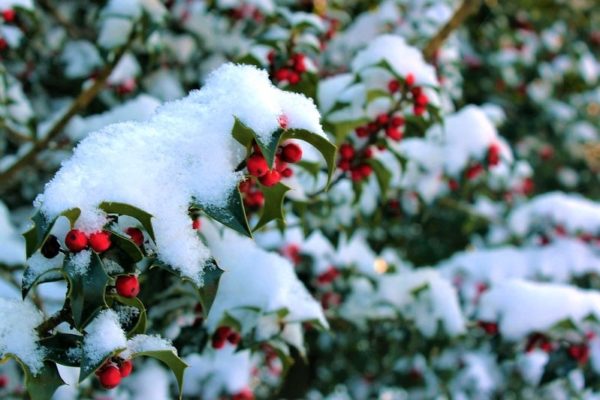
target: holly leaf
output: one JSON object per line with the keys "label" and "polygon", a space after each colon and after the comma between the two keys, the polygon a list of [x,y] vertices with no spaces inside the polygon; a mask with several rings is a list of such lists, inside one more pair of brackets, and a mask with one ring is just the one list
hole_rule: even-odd
{"label": "holly leaf", "polygon": [[204,270],[203,280],[204,284],[199,290],[200,298],[204,314],[208,314],[216,296],[220,279],[224,271],[219,267],[214,259],[210,259]]}
{"label": "holly leaf", "polygon": [[81,328],[101,308],[106,306],[105,295],[106,287],[109,281],[109,277],[105,271],[102,262],[96,253],[92,252],[89,266],[83,272],[72,263],[70,257],[65,260],[64,271],[69,282],[69,289],[67,295],[70,301],[73,319],[77,328]]}
{"label": "holly leaf", "polygon": [[271,221],[277,219],[284,221],[283,203],[285,195],[290,189],[289,187],[281,183],[279,183],[271,187],[262,186],[261,189],[265,197],[265,203],[259,220],[253,230],[255,231],[266,225]]}
{"label": "holly leaf", "polygon": [[132,357],[133,358],[140,356],[146,356],[154,358],[166,364],[168,368],[170,368],[174,375],[177,381],[180,395],[179,396],[180,400],[182,397],[183,375],[185,370],[188,366],[183,360],[178,357],[174,350],[157,350],[155,351],[145,351],[133,354]]}
{"label": "holly leaf", "polygon": [[139,246],[134,243],[130,238],[125,236],[120,233],[110,230],[111,234],[111,242],[115,244],[115,246],[121,250],[128,256],[132,263],[136,263],[142,260],[144,256]]}
{"label": "holly leaf", "polygon": [[112,301],[117,301],[117,302],[126,306],[133,307],[137,308],[139,312],[136,321],[130,324],[126,324],[123,328],[127,333],[127,337],[133,336],[137,334],[144,334],[146,330],[147,320],[147,313],[144,305],[142,301],[137,297],[133,298],[128,298],[117,295],[112,295],[107,299],[110,304],[108,305],[112,306]]}
{"label": "holly leaf", "polygon": [[242,145],[249,148],[254,141],[257,143],[270,168],[272,168],[279,143],[283,130],[279,129],[270,136],[270,140],[266,141],[252,129],[246,125],[236,117],[232,131],[233,137]]}
{"label": "holly leaf", "polygon": [[387,192],[392,175],[379,160],[375,159],[370,159],[366,161],[373,169],[379,186],[381,191],[381,197],[383,201]]}
{"label": "holly leaf", "polygon": [[31,399],[32,400],[50,400],[57,388],[65,384],[59,374],[55,363],[46,361],[43,368],[34,376],[28,368],[21,363],[21,364],[25,373],[25,387]]}
{"label": "holly leaf", "polygon": [[32,288],[36,285],[48,282],[53,282],[62,280],[65,278],[60,268],[53,268],[48,270],[44,270],[40,272],[33,269],[29,267],[27,267],[24,272],[22,280],[22,298],[25,299]]}
{"label": "holly leaf", "polygon": [[77,208],[73,208],[65,211],[50,221],[49,222],[39,209],[31,219],[33,226],[23,234],[26,242],[26,257],[29,258],[44,244],[50,234],[52,228],[59,217],[64,216],[68,218],[72,226],[79,216],[81,211]]}
{"label": "holly leaf", "polygon": [[289,129],[284,132],[283,139],[296,139],[304,141],[310,144],[318,150],[322,155],[326,162],[328,170],[328,175],[327,188],[331,180],[331,177],[335,169],[336,146],[333,144],[325,137],[303,129]]}
{"label": "holly leaf", "polygon": [[211,205],[205,206],[196,201],[193,201],[191,207],[200,209],[207,215],[213,219],[238,232],[249,237],[252,237],[252,232],[249,226],[239,190],[232,190],[232,192],[228,198],[227,203],[224,207],[219,207]]}
{"label": "holly leaf", "polygon": [[60,364],[75,367],[79,367],[81,363],[81,356],[74,350],[81,348],[83,337],[79,335],[59,332],[54,335],[40,340],[39,343],[45,350],[45,358]]}
{"label": "holly leaf", "polygon": [[131,205],[123,203],[115,202],[104,202],[99,205],[99,208],[108,214],[112,214],[125,215],[132,217],[138,220],[153,240],[155,240],[155,238],[151,220],[153,216],[145,211]]}
{"label": "holly leaf", "polygon": [[545,366],[544,371],[539,384],[542,385],[563,377],[566,377],[573,369],[577,368],[577,362],[567,354],[568,353],[564,350],[551,352],[549,359]]}

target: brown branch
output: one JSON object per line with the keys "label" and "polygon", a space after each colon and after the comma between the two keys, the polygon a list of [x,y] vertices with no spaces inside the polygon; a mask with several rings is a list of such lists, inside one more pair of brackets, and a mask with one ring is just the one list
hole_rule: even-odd
{"label": "brown branch", "polygon": [[120,48],[114,56],[113,60],[103,68],[96,78],[93,84],[82,91],[72,102],[63,114],[57,119],[49,130],[38,141],[34,142],[32,147],[15,162],[3,171],[0,171],[0,186],[6,186],[8,181],[20,170],[24,167],[31,164],[40,152],[46,149],[51,141],[62,132],[64,128],[73,117],[86,108],[104,87],[107,80],[113,70],[133,41],[135,29],[127,43]]}
{"label": "brown branch", "polygon": [[455,30],[465,21],[468,16],[477,11],[480,5],[481,0],[464,0],[451,17],[446,23],[428,42],[423,51],[425,59],[429,61],[433,60],[435,54],[449,36]]}

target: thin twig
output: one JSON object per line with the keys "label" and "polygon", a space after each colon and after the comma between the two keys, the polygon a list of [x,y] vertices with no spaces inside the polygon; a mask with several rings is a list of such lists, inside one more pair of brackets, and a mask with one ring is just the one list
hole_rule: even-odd
{"label": "thin twig", "polygon": [[423,51],[425,59],[429,61],[433,60],[435,54],[449,36],[455,30],[465,21],[467,17],[473,13],[479,8],[481,0],[464,0],[451,17],[447,22],[428,42]]}
{"label": "thin twig", "polygon": [[72,118],[87,107],[90,103],[104,87],[108,78],[133,41],[134,33],[132,33],[131,37],[125,45],[119,49],[110,63],[103,68],[96,78],[93,84],[81,92],[73,101],[67,109],[54,123],[47,133],[43,134],[40,140],[36,141],[30,149],[15,162],[6,169],[0,172],[0,186],[5,186],[10,179],[20,170],[24,167],[31,164],[40,152],[46,149],[48,145],[55,137],[61,133],[64,128]]}

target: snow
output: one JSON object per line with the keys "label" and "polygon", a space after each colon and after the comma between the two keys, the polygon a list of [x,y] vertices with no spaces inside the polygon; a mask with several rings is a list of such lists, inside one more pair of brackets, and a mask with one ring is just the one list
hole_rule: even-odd
{"label": "snow", "polygon": [[43,319],[42,313],[30,302],[18,300],[11,300],[0,298],[0,319],[2,322],[0,325],[0,358],[3,358],[10,354],[18,357],[21,362],[27,366],[34,376],[43,368],[44,357],[44,353],[43,349],[38,347],[37,342],[39,338],[36,327],[42,323]]}
{"label": "snow", "polygon": [[8,266],[22,265],[25,261],[25,250],[24,241],[10,221],[10,217],[9,210],[1,200],[0,202],[0,264],[4,264]]}
{"label": "snow", "polygon": [[19,7],[22,8],[30,10],[34,9],[33,8],[33,4],[32,0],[0,0],[0,10],[2,10]]}
{"label": "snow", "polygon": [[225,347],[217,351],[210,349],[201,355],[199,354],[192,354],[183,359],[189,366],[186,370],[184,379],[183,392],[184,396],[197,396],[200,392],[203,398],[218,398],[222,391],[232,394],[236,393],[249,386],[252,365],[250,351],[246,350],[236,352],[234,346],[226,345]]}
{"label": "snow", "polygon": [[128,346],[125,334],[119,323],[119,318],[116,312],[111,309],[105,309],[98,314],[85,328],[86,335],[84,336],[83,347],[83,355],[89,364],[93,364],[100,363],[106,357],[115,351],[124,349]]}
{"label": "snow", "polygon": [[123,381],[124,386],[130,389],[131,395],[130,400],[164,400],[172,398],[170,390],[170,385],[171,381],[170,376],[166,370],[153,360],[148,360],[141,368],[137,368],[137,362],[136,364],[135,373],[127,379]]}
{"label": "snow", "polygon": [[76,41],[71,41],[66,44],[61,55],[61,60],[65,66],[65,75],[70,78],[85,78],[90,76],[94,69],[101,67],[103,63],[99,53],[95,46],[91,42],[83,40],[78,40]]}
{"label": "snow", "polygon": [[28,267],[25,271],[23,278],[23,285],[31,285],[35,279],[44,273],[53,269],[58,269],[62,267],[65,257],[63,253],[60,253],[56,256],[50,259],[43,256],[40,252],[36,252],[28,259],[26,263]]}
{"label": "snow", "polygon": [[545,332],[563,320],[569,320],[577,325],[582,323],[585,318],[592,315],[600,319],[600,295],[597,291],[583,290],[568,285],[549,283],[538,283],[519,280],[506,280],[493,286],[482,295],[479,305],[478,316],[480,320],[497,322],[501,333],[507,340],[518,340],[533,332]]}
{"label": "snow", "polygon": [[582,231],[594,234],[600,232],[600,204],[575,193],[551,192],[539,195],[512,211],[509,217],[509,225],[513,232],[519,235],[524,235],[531,229],[537,225],[546,225],[550,224],[564,227],[568,233],[574,234]]}
{"label": "snow", "polygon": [[438,86],[438,82],[434,68],[426,63],[421,53],[418,49],[407,44],[402,37],[394,35],[381,35],[369,43],[366,48],[357,53],[352,62],[352,70],[356,73],[360,73],[363,69],[371,67],[381,61],[386,61],[399,76],[406,77],[410,72],[415,76],[415,85]]}
{"label": "snow", "polygon": [[[206,321],[209,330],[215,330],[226,313],[234,317],[245,318],[250,312],[243,307],[257,307],[264,313],[276,312],[285,308],[290,312],[284,317],[284,321],[291,322],[310,320],[318,320],[323,326],[327,326],[321,307],[312,297],[296,276],[293,267],[289,261],[276,253],[271,253],[260,248],[250,239],[242,237],[231,231],[226,230],[220,234],[214,227],[208,224],[202,226],[203,231],[216,261],[225,271],[221,277],[217,294]],[[233,247],[237,251],[230,251]]]}
{"label": "snow", "polygon": [[413,271],[407,270],[392,274],[384,274],[377,276],[375,288],[366,280],[355,279],[352,293],[342,306],[341,315],[349,321],[359,321],[363,319],[370,319],[385,318],[400,312],[404,318],[414,321],[418,329],[427,337],[431,337],[437,333],[438,321],[442,325],[446,333],[452,336],[460,335],[465,332],[465,321],[458,300],[458,296],[452,285],[435,270],[426,268]]}
{"label": "snow", "polygon": [[145,94],[141,94],[135,98],[118,105],[103,113],[84,117],[77,116],[72,119],[66,129],[68,136],[73,140],[78,141],[84,138],[90,132],[99,130],[110,124],[119,122],[130,121],[143,121],[149,119],[153,114],[160,104],[159,100]]}
{"label": "snow", "polygon": [[75,226],[88,233],[101,230],[107,219],[96,207],[104,201],[123,202],[152,213],[159,258],[199,285],[202,281],[202,268],[210,254],[191,227],[187,208],[193,199],[206,206],[223,206],[243,175],[234,170],[245,155],[244,148],[230,135],[235,115],[264,139],[269,139],[278,128],[278,116],[287,114],[290,128],[304,129],[323,135],[318,112],[312,101],[301,95],[282,91],[272,86],[265,72],[250,66],[226,64],[211,74],[202,90],[193,92],[185,99],[165,104],[147,121],[112,124],[90,134],[76,147],[72,158],[64,162],[60,170],[35,202],[47,217],[51,218],[70,208],[79,207],[82,212]]}
{"label": "snow", "polygon": [[75,274],[80,275],[85,275],[90,264],[91,260],[92,250],[84,250],[77,253],[70,258],[69,263],[73,266]]}
{"label": "snow", "polygon": [[507,246],[456,253],[449,259],[440,263],[438,267],[446,277],[459,276],[475,283],[492,283],[501,282],[509,278],[532,279],[543,279],[555,282],[567,282],[576,277],[591,273],[600,273],[600,258],[589,246],[578,240],[572,239],[559,239],[546,246],[521,247]]}
{"label": "snow", "polygon": [[100,46],[108,49],[117,47],[125,44],[132,30],[134,25],[133,21],[140,17],[142,10],[138,0],[110,0],[103,9],[100,16],[102,20],[99,37],[97,41]]}
{"label": "snow", "polygon": [[153,351],[171,351],[176,352],[176,350],[171,343],[171,342],[156,335],[150,335],[140,334],[127,341],[127,349],[121,353],[122,357],[128,358],[138,353]]}

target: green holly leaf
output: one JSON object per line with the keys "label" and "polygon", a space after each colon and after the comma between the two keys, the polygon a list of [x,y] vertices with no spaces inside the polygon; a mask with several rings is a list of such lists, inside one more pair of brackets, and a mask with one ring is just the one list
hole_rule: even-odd
{"label": "green holly leaf", "polygon": [[289,187],[281,183],[270,187],[263,186],[261,189],[265,197],[265,203],[259,220],[253,230],[253,232],[263,227],[271,221],[276,219],[284,221],[283,203],[285,195],[290,189]]}
{"label": "green holly leaf", "polygon": [[40,340],[39,343],[45,350],[45,358],[60,364],[75,367],[79,367],[81,363],[81,357],[76,349],[80,349],[82,344],[83,338],[82,336],[68,333],[59,332],[54,335]]}
{"label": "green holly leaf", "polygon": [[166,364],[168,368],[170,368],[174,375],[177,381],[180,394],[179,397],[181,400],[182,396],[183,377],[185,369],[189,366],[172,350],[158,350],[156,351],[145,351],[133,354],[132,357],[133,358],[141,356],[146,356],[154,358]]}
{"label": "green holly leaf", "polygon": [[21,362],[25,375],[25,387],[31,399],[32,400],[50,400],[57,388],[65,384],[59,374],[55,363],[46,361],[43,368],[35,375],[32,374],[28,367],[24,366]]}
{"label": "green holly leaf", "polygon": [[357,118],[359,119],[331,122],[324,123],[326,130],[334,134],[336,142],[339,144],[344,142],[349,134],[354,131],[358,127],[364,125],[370,121],[366,118]]}
{"label": "green holly leaf", "polygon": [[259,135],[249,127],[242,122],[236,117],[232,131],[233,137],[242,145],[249,148],[254,141],[257,143],[270,168],[272,168],[279,143],[283,130],[279,129],[270,137],[269,141],[266,141]]}
{"label": "green holly leaf", "polygon": [[290,129],[285,131],[282,139],[296,139],[304,141],[310,144],[320,152],[326,161],[328,172],[328,176],[327,187],[331,181],[331,177],[335,169],[336,146],[329,141],[326,137],[301,129]]}
{"label": "green holly leaf", "polygon": [[55,218],[50,221],[49,222],[39,209],[31,219],[33,223],[33,226],[23,234],[26,242],[26,257],[29,258],[44,244],[50,234],[52,228],[59,217],[64,216],[70,220],[72,226],[79,216],[81,211],[77,208],[73,208],[65,211]]}
{"label": "green holly leaf", "polygon": [[240,192],[237,189],[232,191],[231,195],[228,198],[227,203],[224,207],[208,206],[203,205],[196,201],[192,201],[191,208],[196,208],[202,210],[206,215],[228,227],[233,229],[238,232],[249,237],[252,237],[252,232],[248,224],[248,223]]}
{"label": "green holly leaf", "polygon": [[153,216],[145,211],[131,205],[123,203],[113,202],[104,202],[99,205],[99,208],[108,214],[113,214],[124,215],[132,217],[138,220],[153,240],[155,240],[155,238],[151,220]]}
{"label": "green holly leaf", "polygon": [[22,280],[22,298],[25,299],[32,288],[36,285],[42,284],[42,283],[59,281],[65,279],[61,268],[55,268],[39,272],[29,267],[27,267],[24,272]]}
{"label": "green holly leaf", "polygon": [[129,257],[132,263],[136,263],[142,260],[144,256],[139,246],[134,243],[128,236],[125,236],[120,233],[110,230],[111,234],[111,242],[124,253]]}
{"label": "green holly leaf", "polygon": [[208,314],[216,296],[220,279],[224,271],[219,267],[214,259],[210,259],[208,265],[204,269],[203,281],[204,285],[199,290],[200,298],[204,314]]}
{"label": "green holly leaf", "polygon": [[570,357],[564,349],[559,350],[561,351],[555,351],[551,353],[548,361],[545,366],[543,374],[539,384],[542,385],[567,376],[570,372],[578,366],[577,361]]}
{"label": "green holly leaf", "polygon": [[105,295],[106,287],[109,281],[109,277],[105,271],[102,262],[96,253],[92,252],[90,264],[83,272],[71,262],[71,258],[65,259],[64,271],[69,282],[69,290],[67,294],[70,301],[73,318],[78,329],[85,325],[87,321],[93,317],[99,309],[106,306]]}
{"label": "green holly leaf", "polygon": [[139,334],[143,334],[146,332],[147,320],[147,313],[144,305],[142,301],[137,297],[133,298],[128,298],[117,295],[112,295],[107,297],[107,303],[112,307],[115,301],[126,306],[133,307],[137,308],[139,312],[137,319],[130,324],[126,324],[123,328],[127,333],[128,338],[135,335]]}
{"label": "green holly leaf", "polygon": [[372,101],[382,97],[388,98],[390,97],[390,93],[384,90],[380,89],[373,89],[368,91],[366,95],[366,99],[367,103],[371,103]]}
{"label": "green holly leaf", "polygon": [[370,159],[366,161],[373,169],[374,172],[381,191],[381,198],[384,199],[386,195],[392,175],[380,161],[376,159]]}

